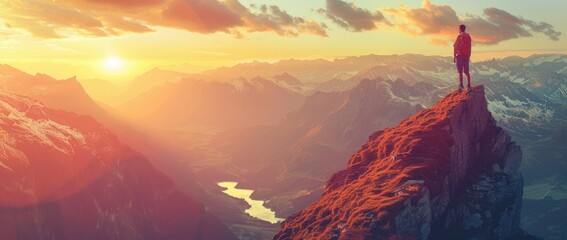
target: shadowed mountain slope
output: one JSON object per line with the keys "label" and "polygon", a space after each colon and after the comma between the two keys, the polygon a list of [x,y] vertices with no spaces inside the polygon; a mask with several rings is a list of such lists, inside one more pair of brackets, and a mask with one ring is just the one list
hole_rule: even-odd
{"label": "shadowed mountain slope", "polygon": [[434,105],[401,122],[397,127],[389,128],[374,133],[360,151],[352,156],[346,169],[335,173],[328,181],[322,196],[317,202],[288,218],[282,225],[280,232],[273,239],[470,239],[504,239],[524,235],[519,226],[523,181],[518,169],[522,157],[520,148],[511,141],[507,133],[498,126],[488,110],[483,85],[470,91],[453,92]]}
{"label": "shadowed mountain slope", "polygon": [[90,117],[48,108],[35,100],[0,92],[0,237],[7,240],[16,239],[235,239],[234,235],[216,218],[207,212],[202,204],[176,190],[172,181],[154,168],[145,157],[120,143],[114,135]]}

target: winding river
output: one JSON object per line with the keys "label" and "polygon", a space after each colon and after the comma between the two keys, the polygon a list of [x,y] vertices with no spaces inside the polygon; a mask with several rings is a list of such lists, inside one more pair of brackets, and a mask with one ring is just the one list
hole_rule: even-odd
{"label": "winding river", "polygon": [[245,214],[246,213],[251,216],[271,223],[275,223],[283,221],[285,219],[278,218],[275,216],[275,212],[270,209],[263,206],[264,201],[251,199],[250,197],[254,190],[240,189],[236,188],[237,182],[230,182],[220,182],[216,184],[221,187],[226,189],[223,192],[235,198],[242,199],[246,201],[251,207],[245,210]]}

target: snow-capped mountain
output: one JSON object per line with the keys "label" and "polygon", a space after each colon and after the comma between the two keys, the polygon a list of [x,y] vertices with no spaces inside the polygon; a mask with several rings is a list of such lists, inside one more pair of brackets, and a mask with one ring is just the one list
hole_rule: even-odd
{"label": "snow-capped mountain", "polygon": [[115,136],[91,117],[49,108],[32,99],[2,92],[0,98],[0,234],[6,240],[19,239],[236,239],[227,227],[205,210],[203,205],[176,190],[172,181],[154,168],[142,155],[121,144]]}
{"label": "snow-capped mountain", "polygon": [[[386,57],[367,56],[350,58],[353,63],[365,59],[373,63],[359,64],[359,70],[349,78],[335,79],[318,84],[306,82],[300,77],[296,78],[302,81],[304,93],[315,92],[310,95],[301,109],[293,113],[276,125],[232,131],[220,136],[211,145],[226,152],[241,169],[242,173],[239,177],[253,175],[249,182],[253,189],[256,182],[263,182],[255,193],[257,197],[270,199],[269,205],[283,217],[291,213],[299,206],[304,206],[316,200],[321,191],[322,181],[328,173],[320,172],[321,167],[337,169],[343,166],[336,156],[348,156],[354,150],[342,146],[349,145],[348,133],[353,133],[350,139],[366,139],[368,132],[360,131],[355,138],[356,126],[370,123],[356,122],[351,119],[378,119],[391,113],[395,108],[373,116],[375,105],[399,100],[416,106],[429,107],[457,87],[457,75],[451,58],[404,55]],[[520,146],[524,147],[525,160],[521,167],[526,179],[527,188],[545,187],[542,196],[548,190],[558,193],[552,196],[562,196],[558,187],[552,188],[558,180],[554,177],[554,182],[541,176],[563,176],[565,160],[555,149],[564,143],[551,135],[567,126],[567,109],[562,93],[567,85],[565,70],[567,66],[565,55],[537,55],[527,58],[512,57],[472,63],[471,72],[474,87],[483,83],[488,101],[488,108],[500,126],[505,129]],[[379,91],[367,90],[369,94],[359,91],[358,111],[336,110],[345,105],[344,96],[359,89],[373,89],[364,84],[366,78],[373,78]],[[371,96],[380,95],[388,96],[380,101],[373,101]],[[274,173],[271,169],[286,169],[274,178]],[[333,119],[346,124],[325,125]],[[315,136],[313,142],[305,141],[305,136]],[[288,68],[280,70],[299,76]],[[333,130],[330,135],[324,130],[326,126]],[[280,151],[270,150],[270,146],[276,146]],[[424,66],[412,62],[413,58]],[[263,177],[255,172],[266,173]],[[278,195],[278,191],[289,193]],[[268,64],[270,70],[276,69]],[[409,110],[406,114],[416,113]],[[257,73],[264,72],[260,68]],[[543,218],[539,223],[547,221]]]}
{"label": "snow-capped mountain", "polygon": [[83,89],[80,83],[74,78],[62,80],[57,80],[47,75],[41,74],[31,75],[8,65],[0,65],[0,90],[14,93],[30,97],[37,100],[50,107],[74,112],[82,114],[90,115],[98,119],[105,117],[106,113],[89,97]]}
{"label": "snow-capped mountain", "polygon": [[139,151],[141,151],[153,160],[156,156],[166,151],[166,146],[152,138],[146,132],[142,132],[134,126],[120,119],[112,108],[108,108],[104,109],[93,100],[85,91],[83,87],[76,78],[57,80],[47,75],[41,74],[32,75],[7,65],[0,65],[0,91],[26,96],[38,101],[50,108],[63,110],[90,116],[117,135],[121,140]]}

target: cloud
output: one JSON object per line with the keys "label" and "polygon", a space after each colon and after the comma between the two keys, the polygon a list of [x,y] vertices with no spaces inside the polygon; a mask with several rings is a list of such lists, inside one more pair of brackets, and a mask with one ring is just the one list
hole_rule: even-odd
{"label": "cloud", "polygon": [[151,32],[156,27],[170,27],[200,33],[209,33],[222,32],[229,33],[242,37],[242,32],[274,32],[279,35],[286,36],[296,36],[305,33],[322,36],[327,36],[325,25],[315,21],[291,15],[285,11],[274,5],[262,5],[253,9],[244,6],[237,0],[86,0],[5,0],[0,2],[0,21],[4,21],[15,29],[22,29],[39,38],[61,38],[78,35],[90,37],[100,37],[133,33]]}
{"label": "cloud", "polygon": [[167,1],[164,0],[81,0],[85,2],[97,4],[106,5],[123,8],[137,8],[142,7],[153,6],[163,4]]}
{"label": "cloud", "polygon": [[162,24],[195,32],[206,33],[210,33],[220,31],[224,31],[232,27],[241,26],[243,22],[238,14],[232,11],[225,5],[215,0],[173,0],[161,14],[163,21],[154,21],[155,24]]}
{"label": "cloud", "polygon": [[0,21],[0,48],[4,48],[8,46],[6,45],[12,45],[12,43],[16,42],[18,42],[11,38],[14,36],[14,32],[12,30],[12,26],[8,24],[4,23]]}
{"label": "cloud", "polygon": [[536,23],[534,21],[515,16],[503,10],[495,8],[488,8],[484,10],[485,19],[476,17],[464,19],[464,23],[468,25],[472,29],[477,29],[486,44],[494,44],[505,40],[523,37],[531,37],[536,33],[542,34],[552,40],[557,41],[561,35],[561,32],[556,31],[552,25],[544,22]]}
{"label": "cloud", "polygon": [[556,31],[552,25],[544,22],[539,23],[519,17],[513,15],[503,10],[495,8],[485,8],[482,16],[465,15],[464,17],[459,17],[455,11],[448,5],[434,5],[428,0],[424,0],[421,8],[409,8],[403,5],[399,8],[395,9],[385,9],[384,12],[398,18],[401,18],[401,22],[394,23],[398,28],[404,32],[414,36],[426,36],[430,37],[429,43],[440,45],[446,45],[453,40],[458,32],[458,25],[463,24],[467,25],[467,31],[471,33],[474,42],[487,45],[497,44],[503,41],[524,37],[531,37],[535,34],[541,34],[552,40],[558,40],[561,32]]}
{"label": "cloud", "polygon": [[326,0],[326,8],[317,9],[317,12],[323,14],[339,26],[348,30],[357,32],[377,29],[380,24],[390,25],[390,23],[379,10],[373,13],[368,10],[358,7],[353,3],[348,3],[341,0]]}
{"label": "cloud", "polygon": [[153,30],[147,26],[139,22],[124,18],[120,16],[110,15],[108,15],[104,17],[103,16],[102,20],[108,27],[108,31],[112,31],[112,29],[120,29],[121,31],[128,32],[141,33],[148,32],[152,32]]}
{"label": "cloud", "polygon": [[225,2],[229,8],[238,13],[242,18],[245,24],[245,31],[250,32],[274,32],[279,35],[288,36],[296,36],[302,33],[308,33],[324,37],[328,36],[326,31],[327,26],[319,23],[313,20],[307,20],[301,17],[295,17],[282,10],[278,6],[272,5],[267,5],[263,4],[259,6],[253,5],[250,7],[259,12],[252,12],[252,9],[244,7],[238,0],[227,0]]}
{"label": "cloud", "polygon": [[428,0],[424,0],[422,8],[410,9],[403,5],[398,9],[385,9],[384,11],[394,16],[400,16],[407,22],[399,25],[404,31],[413,35],[446,34],[444,33],[454,35],[454,31],[460,22],[456,12],[448,5],[433,5]]}
{"label": "cloud", "polygon": [[0,17],[13,29],[22,29],[39,38],[62,38],[66,36],[61,32],[67,32],[72,31],[84,36],[99,37],[121,34],[125,32],[147,32],[152,30],[147,27],[135,21],[125,19],[119,16],[112,16],[100,17],[100,14],[67,6],[63,4],[55,4],[51,1],[29,0],[13,0],[7,2],[3,8],[6,9]]}

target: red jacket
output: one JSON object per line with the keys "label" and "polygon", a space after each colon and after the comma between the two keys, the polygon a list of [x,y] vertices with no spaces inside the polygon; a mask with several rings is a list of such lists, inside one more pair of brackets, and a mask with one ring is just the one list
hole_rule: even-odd
{"label": "red jacket", "polygon": [[458,35],[456,40],[454,44],[454,57],[459,56],[471,56],[471,45],[472,41],[470,36],[467,32],[463,32]]}

